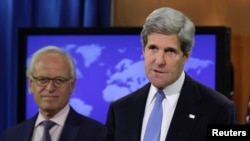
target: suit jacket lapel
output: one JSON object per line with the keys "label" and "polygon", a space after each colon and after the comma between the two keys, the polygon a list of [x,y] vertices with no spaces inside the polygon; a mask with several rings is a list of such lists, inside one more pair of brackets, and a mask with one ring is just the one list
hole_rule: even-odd
{"label": "suit jacket lapel", "polygon": [[130,105],[128,105],[128,112],[130,112],[130,114],[127,114],[127,115],[126,119],[128,124],[126,128],[130,130],[128,136],[131,136],[130,139],[136,139],[137,141],[140,140],[142,124],[145,108],[146,101],[147,99],[148,93],[150,86],[149,82],[148,84],[134,93],[134,96],[132,100]]}
{"label": "suit jacket lapel", "polygon": [[62,131],[59,141],[70,140],[76,140],[77,134],[79,132],[80,128],[80,126],[77,126],[78,120],[77,116],[78,116],[76,112],[75,112],[71,107],[67,118],[65,122],[65,124]]}
{"label": "suit jacket lapel", "polygon": [[199,103],[199,99],[201,99],[201,96],[199,92],[196,88],[195,83],[188,75],[186,75],[182,90],[181,91],[179,99],[177,103],[175,111],[172,120],[171,125],[170,125],[166,140],[168,140],[173,141],[171,140],[179,141],[183,141],[187,140],[188,137],[197,120],[199,117],[200,111],[202,110],[200,105],[196,105]]}

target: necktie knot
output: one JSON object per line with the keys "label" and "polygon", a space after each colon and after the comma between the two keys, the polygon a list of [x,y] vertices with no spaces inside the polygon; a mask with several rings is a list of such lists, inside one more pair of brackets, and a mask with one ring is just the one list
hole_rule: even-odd
{"label": "necktie knot", "polygon": [[159,90],[156,95],[156,102],[160,102],[161,104],[162,100],[166,97],[165,96],[162,90]]}
{"label": "necktie knot", "polygon": [[43,120],[43,125],[46,130],[50,130],[50,128],[52,128],[55,124],[53,121],[49,120],[45,120],[44,122]]}

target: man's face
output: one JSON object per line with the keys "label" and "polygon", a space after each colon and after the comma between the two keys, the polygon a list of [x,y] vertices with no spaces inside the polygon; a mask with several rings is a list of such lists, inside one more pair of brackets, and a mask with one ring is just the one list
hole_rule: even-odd
{"label": "man's face", "polygon": [[[28,78],[30,92],[31,91],[33,93],[35,101],[39,107],[42,113],[50,113],[53,115],[52,116],[62,109],[68,102],[70,96],[75,86],[75,80],[70,79],[70,67],[66,59],[61,56],[57,54],[54,54],[50,53],[52,54],[47,54],[39,57],[35,63],[33,70],[33,78]],[[46,83],[44,84],[47,78],[57,78],[57,82],[53,80],[48,80],[47,85]],[[63,83],[58,85],[58,83],[63,82],[60,80],[64,80]]]}
{"label": "man's face", "polygon": [[173,83],[178,79],[182,72],[184,68],[184,66],[190,54],[190,53],[184,55],[182,51],[181,50],[180,45],[181,45],[178,37],[176,34],[172,34],[168,35],[156,33],[151,33],[148,37],[148,41],[143,51],[145,62],[145,71],[148,78],[151,83],[158,88],[161,89]]}

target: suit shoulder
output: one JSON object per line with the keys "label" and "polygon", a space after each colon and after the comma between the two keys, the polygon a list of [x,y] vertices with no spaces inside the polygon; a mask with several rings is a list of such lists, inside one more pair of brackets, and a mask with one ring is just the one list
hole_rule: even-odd
{"label": "suit shoulder", "polygon": [[19,138],[21,138],[25,136],[25,135],[30,136],[32,133],[34,127],[35,121],[35,119],[33,118],[31,119],[29,119],[17,124],[7,128],[3,131],[1,136],[5,138],[6,138],[11,141],[13,140],[13,141]]}
{"label": "suit shoulder", "polygon": [[222,93],[207,86],[199,82],[196,82],[198,89],[202,95],[203,96],[208,100],[210,100],[215,103],[228,104],[233,104],[233,101],[232,101]]}
{"label": "suit shoulder", "polygon": [[71,110],[67,119],[68,122],[72,122],[73,121],[80,125],[83,124],[85,126],[89,126],[98,128],[102,128],[104,125],[100,122],[96,120],[86,116],[78,113],[72,108],[71,109]]}
{"label": "suit shoulder", "polygon": [[230,100],[230,99],[220,92],[205,85],[191,78],[190,76],[186,75],[183,88],[183,91],[188,91],[188,93],[192,93],[191,92],[195,94],[195,97],[199,97],[205,100],[203,101],[206,102],[207,102],[211,104],[215,104],[222,105],[226,104],[228,105],[232,105],[233,101]]}
{"label": "suit shoulder", "polygon": [[25,127],[29,127],[34,125],[35,123],[35,117],[30,118],[32,119],[28,119],[19,123],[16,124],[8,128],[5,129],[8,130],[17,130],[21,129],[22,131]]}
{"label": "suit shoulder", "polygon": [[89,117],[83,116],[82,114],[82,120],[88,124],[92,126],[101,127],[105,126],[100,122],[96,120]]}

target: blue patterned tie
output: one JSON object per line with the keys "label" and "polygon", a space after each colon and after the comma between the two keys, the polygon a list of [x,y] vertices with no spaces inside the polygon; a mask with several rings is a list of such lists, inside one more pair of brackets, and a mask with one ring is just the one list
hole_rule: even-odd
{"label": "blue patterned tie", "polygon": [[149,118],[146,129],[144,137],[144,141],[159,141],[161,129],[161,125],[163,112],[162,107],[162,101],[165,97],[164,93],[162,91],[158,91],[156,95],[156,100],[152,111]]}
{"label": "blue patterned tie", "polygon": [[50,120],[46,120],[44,121],[43,122],[44,130],[43,135],[41,141],[51,141],[51,137],[49,132],[50,128],[51,128],[56,124],[52,121]]}

